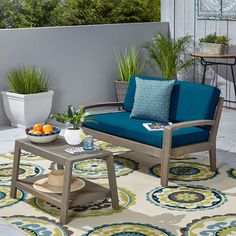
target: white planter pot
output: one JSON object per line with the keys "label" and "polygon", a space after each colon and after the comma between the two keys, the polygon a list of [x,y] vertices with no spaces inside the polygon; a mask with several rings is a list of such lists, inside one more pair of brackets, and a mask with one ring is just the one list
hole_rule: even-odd
{"label": "white planter pot", "polygon": [[203,52],[209,54],[213,54],[220,55],[225,54],[226,45],[225,44],[209,43],[201,43],[200,45],[202,53]]}
{"label": "white planter pot", "polygon": [[85,135],[82,129],[77,129],[67,128],[65,131],[64,137],[65,137],[66,142],[70,145],[77,145],[81,144],[82,140],[83,141],[85,137]]}
{"label": "white planter pot", "polygon": [[7,116],[11,123],[11,127],[21,127],[25,128],[30,127],[37,123],[41,123],[44,124],[50,114],[52,105],[52,101],[54,92],[50,91],[41,93],[31,94],[19,94],[10,92],[2,91],[2,95],[5,112]]}

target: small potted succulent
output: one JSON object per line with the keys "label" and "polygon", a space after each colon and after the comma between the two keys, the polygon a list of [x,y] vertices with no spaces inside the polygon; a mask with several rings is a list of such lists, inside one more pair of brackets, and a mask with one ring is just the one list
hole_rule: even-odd
{"label": "small potted succulent", "polygon": [[10,70],[7,76],[7,79],[10,89],[9,91],[1,91],[2,95],[5,112],[13,127],[20,127],[27,128],[32,126],[36,123],[40,123],[44,124],[50,114],[52,105],[52,101],[54,92],[49,90],[49,79],[47,75],[39,68],[35,67],[21,67]]}
{"label": "small potted succulent", "polygon": [[117,100],[119,102],[123,102],[127,91],[128,85],[129,82],[132,75],[136,75],[138,76],[143,74],[145,65],[144,59],[143,61],[140,54],[140,49],[135,48],[137,47],[133,47],[131,48],[126,48],[123,53],[116,51],[116,58],[118,66],[119,72],[119,80],[115,80],[115,85]]}
{"label": "small potted succulent", "polygon": [[220,54],[220,55],[225,53],[226,47],[229,43],[229,39],[224,35],[216,35],[216,33],[212,34],[210,34],[204,37],[199,40],[200,42],[200,47],[202,52],[210,54]]}
{"label": "small potted succulent", "polygon": [[49,117],[55,120],[60,123],[62,123],[68,125],[73,125],[67,128],[64,135],[66,142],[70,145],[78,145],[82,142],[85,137],[85,135],[82,129],[82,124],[85,122],[95,122],[95,120],[87,117],[90,114],[86,112],[85,111],[83,107],[79,107],[78,111],[71,105],[69,105],[66,113],[62,114],[57,114],[59,113],[53,114]]}

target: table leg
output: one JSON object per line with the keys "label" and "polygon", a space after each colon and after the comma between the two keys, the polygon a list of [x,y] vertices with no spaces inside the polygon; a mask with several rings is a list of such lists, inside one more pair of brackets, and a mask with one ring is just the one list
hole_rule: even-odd
{"label": "table leg", "polygon": [[119,209],[119,201],[117,189],[117,186],[115,172],[114,164],[113,155],[112,155],[106,158],[107,167],[108,177],[109,184],[109,188],[111,192],[111,196],[112,206],[115,210]]}
{"label": "table leg", "polygon": [[67,223],[68,217],[69,202],[70,196],[71,176],[72,178],[72,164],[70,161],[66,161],[65,164],[64,182],[62,197],[61,207],[60,222],[60,223],[65,224]]}
{"label": "table leg", "polygon": [[231,65],[231,69],[233,81],[234,87],[235,97],[236,95],[236,85],[235,78],[234,69],[233,65]]}
{"label": "table leg", "polygon": [[204,66],[203,76],[202,81],[203,86],[205,84],[206,76],[207,64],[202,65]]}
{"label": "table leg", "polygon": [[16,182],[18,180],[19,172],[20,159],[21,151],[20,145],[16,142],[15,141],[14,157],[13,164],[12,175],[11,186],[10,197],[15,199],[17,195],[17,191]]}

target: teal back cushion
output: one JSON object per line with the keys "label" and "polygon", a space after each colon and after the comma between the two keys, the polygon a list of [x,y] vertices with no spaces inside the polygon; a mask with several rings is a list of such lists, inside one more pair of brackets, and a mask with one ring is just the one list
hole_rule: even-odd
{"label": "teal back cushion", "polygon": [[172,91],[174,84],[174,80],[165,81],[153,80],[144,80],[136,77],[135,82],[136,80],[136,88],[133,108],[130,116],[131,118],[151,120],[163,122],[169,122],[169,116],[170,106]]}
{"label": "teal back cushion", "polygon": [[204,85],[193,83],[180,81],[176,81],[175,84],[172,95],[172,99],[170,113],[170,119],[175,122],[184,121],[196,120],[207,119],[213,119],[216,107],[218,103],[220,94],[220,90],[217,88],[212,86]]}
{"label": "teal back cushion", "polygon": [[[202,85],[194,83],[181,81],[175,81],[175,84],[173,88],[170,108],[170,112],[169,117],[170,121],[177,122],[194,120],[207,119],[213,119],[216,107],[218,103],[220,94],[220,90],[215,87],[206,85]],[[136,88],[135,77],[132,77],[130,81],[125,100],[124,105],[124,110],[131,112],[133,107],[135,92]],[[139,76],[139,78],[146,80],[162,80],[164,79],[151,77]]]}

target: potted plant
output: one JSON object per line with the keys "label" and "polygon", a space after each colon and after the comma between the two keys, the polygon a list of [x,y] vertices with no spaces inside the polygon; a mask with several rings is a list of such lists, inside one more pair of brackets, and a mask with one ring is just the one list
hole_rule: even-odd
{"label": "potted plant", "polygon": [[191,37],[187,36],[182,37],[177,40],[172,39],[160,33],[156,33],[151,42],[144,42],[143,47],[147,52],[150,59],[150,62],[155,64],[160,67],[159,68],[161,72],[163,77],[166,79],[175,79],[177,73],[185,69],[186,69],[194,63],[194,59],[188,59],[184,60],[183,57],[186,50],[187,45],[190,43],[190,38]]}
{"label": "potted plant", "polygon": [[220,54],[220,55],[225,53],[226,46],[228,45],[229,41],[229,39],[224,35],[216,35],[216,33],[212,34],[210,34],[204,37],[199,40],[200,42],[201,51],[205,53],[212,54]]}
{"label": "potted plant", "polygon": [[80,107],[77,111],[72,105],[69,105],[66,113],[62,114],[57,113],[50,116],[50,118],[55,120],[60,123],[66,124],[67,125],[71,124],[73,126],[67,127],[64,135],[66,142],[70,145],[78,145],[82,142],[85,137],[85,135],[82,129],[82,124],[85,122],[95,122],[95,120],[90,118],[85,117],[90,113],[84,111],[84,107]]}
{"label": "potted plant", "polygon": [[52,101],[54,92],[49,90],[49,79],[47,75],[39,68],[34,67],[32,68],[21,67],[14,69],[10,70],[7,77],[10,90],[8,91],[1,91],[2,95],[5,112],[13,127],[21,127],[25,128],[33,126],[36,123],[45,123],[45,122],[50,114],[52,105]]}
{"label": "potted plant", "polygon": [[126,94],[129,81],[131,76],[134,75],[142,75],[144,71],[145,62],[142,59],[140,53],[140,49],[135,48],[137,47],[133,47],[131,48],[126,48],[123,53],[119,52],[116,52],[116,57],[119,70],[119,80],[115,80],[115,86],[116,94],[118,102],[123,102]]}

